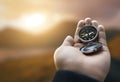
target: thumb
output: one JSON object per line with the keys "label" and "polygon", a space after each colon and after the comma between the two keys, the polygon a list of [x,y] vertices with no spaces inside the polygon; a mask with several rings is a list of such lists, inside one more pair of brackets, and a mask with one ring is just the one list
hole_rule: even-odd
{"label": "thumb", "polygon": [[62,46],[73,46],[74,42],[73,37],[69,35],[64,39],[64,40],[62,44]]}

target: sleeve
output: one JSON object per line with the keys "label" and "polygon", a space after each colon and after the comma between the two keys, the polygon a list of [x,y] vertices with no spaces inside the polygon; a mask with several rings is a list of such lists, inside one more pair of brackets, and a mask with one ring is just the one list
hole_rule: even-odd
{"label": "sleeve", "polygon": [[96,80],[87,76],[73,72],[65,70],[61,70],[57,71],[54,77],[52,82],[100,82]]}

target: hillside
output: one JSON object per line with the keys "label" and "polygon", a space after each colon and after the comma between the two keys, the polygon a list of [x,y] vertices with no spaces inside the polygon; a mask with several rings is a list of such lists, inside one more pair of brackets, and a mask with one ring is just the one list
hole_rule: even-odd
{"label": "hillside", "polygon": [[75,25],[76,27],[76,23],[71,21],[65,21],[63,22],[62,22],[53,27],[53,29],[52,29],[47,32],[43,34],[33,35],[29,33],[25,32],[19,30],[11,29],[9,27],[4,30],[0,32],[0,47],[15,48],[23,48],[38,47],[58,46],[68,34],[72,34],[72,36],[76,28]]}
{"label": "hillside", "polygon": [[53,50],[49,50],[51,51],[47,51],[41,54],[35,55],[37,54],[32,54],[36,56],[34,56],[17,59],[13,58],[15,59],[4,61],[6,62],[0,62],[0,82],[51,82],[52,79],[54,75],[55,71],[55,67],[53,61]]}
{"label": "hillside", "polygon": [[[72,35],[73,37],[76,28],[77,22],[71,21],[64,21],[56,25],[50,30],[47,32],[43,34],[33,35],[29,33],[18,30],[7,28],[4,30],[0,32],[0,48],[34,48],[39,47],[37,48],[50,47],[54,47],[59,46],[64,39],[67,35]],[[120,31],[119,30],[111,29],[107,29],[106,31],[107,37],[108,42],[111,39],[115,36],[120,34]]]}

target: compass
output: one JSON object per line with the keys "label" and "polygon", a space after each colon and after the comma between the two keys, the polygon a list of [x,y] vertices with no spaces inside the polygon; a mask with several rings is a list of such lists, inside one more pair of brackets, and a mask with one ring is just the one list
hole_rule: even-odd
{"label": "compass", "polygon": [[80,51],[85,54],[87,54],[99,51],[102,47],[102,43],[98,42],[97,43],[97,38],[99,34],[98,30],[93,26],[88,25],[83,27],[82,27],[80,31],[79,32],[79,38],[81,42],[86,43],[83,47],[80,48]]}
{"label": "compass", "polygon": [[91,26],[84,26],[79,32],[79,39],[83,42],[88,42],[93,41],[97,38],[98,34],[98,31],[95,27]]}

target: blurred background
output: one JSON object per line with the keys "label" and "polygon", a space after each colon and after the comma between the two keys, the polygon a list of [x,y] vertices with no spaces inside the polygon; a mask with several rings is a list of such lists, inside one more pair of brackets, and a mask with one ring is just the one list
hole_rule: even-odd
{"label": "blurred background", "polygon": [[108,46],[109,46],[112,57],[111,68],[109,73],[105,81],[106,82],[120,82],[120,28],[120,0],[0,0],[0,82],[51,82],[55,73],[55,68],[54,64],[53,59],[54,50],[59,46],[67,35],[72,35],[73,37],[76,27],[78,21],[87,17],[91,17],[91,18],[99,21],[99,24],[103,24],[105,27],[107,36]]}

